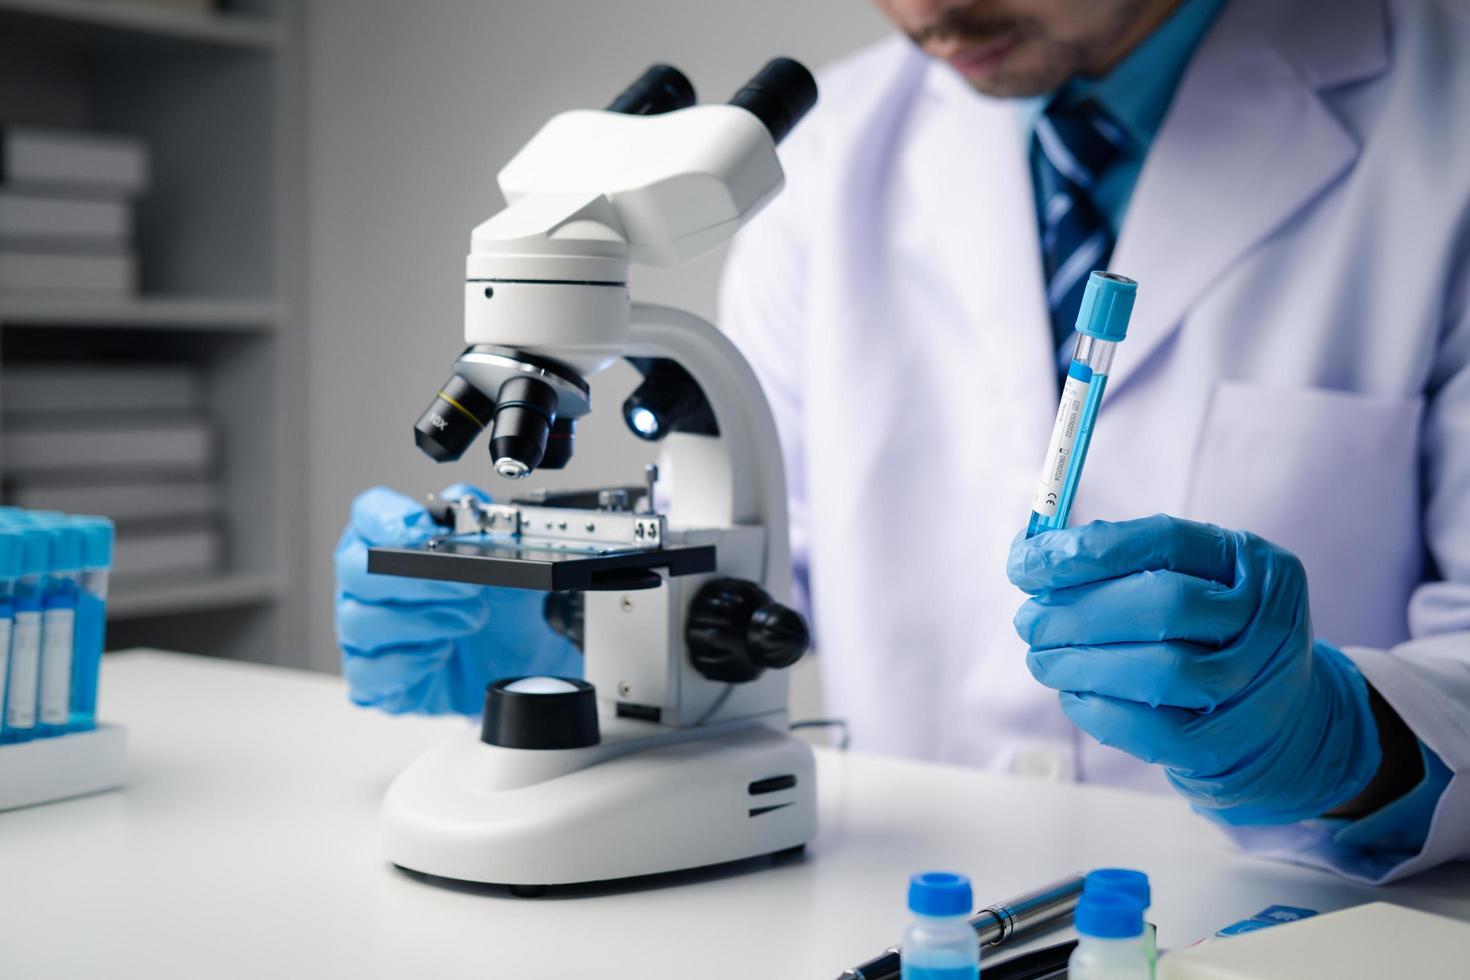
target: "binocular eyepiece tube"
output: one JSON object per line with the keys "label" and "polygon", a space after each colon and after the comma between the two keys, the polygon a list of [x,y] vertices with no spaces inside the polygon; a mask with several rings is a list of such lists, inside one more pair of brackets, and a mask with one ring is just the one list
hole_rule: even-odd
{"label": "binocular eyepiece tube", "polygon": [[[800,63],[790,58],[778,57],[769,62],[736,92],[729,104],[751,111],[766,127],[775,143],[779,143],[815,104],[818,96],[817,84],[809,71]],[[653,65],[609,105],[607,111],[633,115],[654,115],[691,107],[697,103],[694,87],[683,73],[670,65]]]}

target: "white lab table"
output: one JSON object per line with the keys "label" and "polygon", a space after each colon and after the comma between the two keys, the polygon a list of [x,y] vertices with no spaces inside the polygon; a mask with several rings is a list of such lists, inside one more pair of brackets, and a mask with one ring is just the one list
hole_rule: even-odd
{"label": "white lab table", "polygon": [[536,899],[513,898],[503,887],[451,885],[404,873],[382,860],[376,831],[380,798],[399,767],[464,721],[390,717],[349,706],[340,679],[275,668],[142,651],[107,656],[101,685],[103,716],[130,729],[130,779],[126,790],[0,814],[0,976],[34,978],[250,977],[417,977],[808,978],[826,980],[899,938],[907,874],[941,867],[970,873],[982,905],[1077,869],[1103,865],[1138,866],[1152,875],[1161,946],[1184,944],[1275,902],[1329,910],[1377,897],[1470,920],[1470,865],[1453,865],[1384,890],[1355,886],[1318,872],[1244,857],[1177,799],[819,750],[820,833],[801,859],[753,862],[626,885],[576,887]]}

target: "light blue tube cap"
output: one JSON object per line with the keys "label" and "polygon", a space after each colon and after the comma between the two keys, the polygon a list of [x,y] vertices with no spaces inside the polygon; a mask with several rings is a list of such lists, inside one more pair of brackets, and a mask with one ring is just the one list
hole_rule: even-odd
{"label": "light blue tube cap", "polygon": [[21,576],[43,575],[48,571],[49,551],[48,536],[43,529],[32,526],[19,527],[22,534],[21,560],[19,572]]}
{"label": "light blue tube cap", "polygon": [[33,524],[34,529],[45,537],[47,544],[47,559],[46,572],[77,572],[82,566],[83,532],[63,516],[46,515],[36,518]]}
{"label": "light blue tube cap", "polygon": [[86,568],[106,568],[112,565],[115,535],[113,522],[106,517],[90,516],[81,516],[73,519],[73,524],[81,530],[83,539],[82,565]]}
{"label": "light blue tube cap", "polygon": [[21,574],[23,542],[23,534],[20,530],[6,527],[0,527],[0,581],[10,581],[18,578]]}
{"label": "light blue tube cap", "polygon": [[1099,340],[1117,342],[1125,339],[1134,303],[1138,282],[1113,272],[1093,271],[1089,277],[1079,309],[1076,327],[1078,332]]}

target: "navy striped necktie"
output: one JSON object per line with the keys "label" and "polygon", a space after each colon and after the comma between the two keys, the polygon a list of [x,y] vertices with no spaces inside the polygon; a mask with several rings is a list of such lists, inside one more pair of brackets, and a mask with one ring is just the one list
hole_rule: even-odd
{"label": "navy striped necktie", "polygon": [[1042,246],[1048,305],[1058,352],[1074,331],[1076,317],[1090,271],[1105,268],[1114,244],[1111,227],[1094,203],[1093,192],[1098,180],[1122,153],[1126,137],[1095,103],[1087,102],[1069,106],[1051,105],[1037,120],[1034,131],[1038,161],[1037,174],[1040,186]]}

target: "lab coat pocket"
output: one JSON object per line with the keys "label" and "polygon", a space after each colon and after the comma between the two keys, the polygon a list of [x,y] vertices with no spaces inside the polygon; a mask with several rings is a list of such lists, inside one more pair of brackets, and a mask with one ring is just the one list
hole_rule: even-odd
{"label": "lab coat pocket", "polygon": [[1420,528],[1419,437],[1423,401],[1314,388],[1277,388],[1227,381],[1215,384],[1199,435],[1186,497],[1186,516],[1258,534],[1294,552],[1307,568],[1315,635],[1342,644],[1386,646],[1407,637],[1406,611],[1409,595],[1423,572],[1423,546]]}

